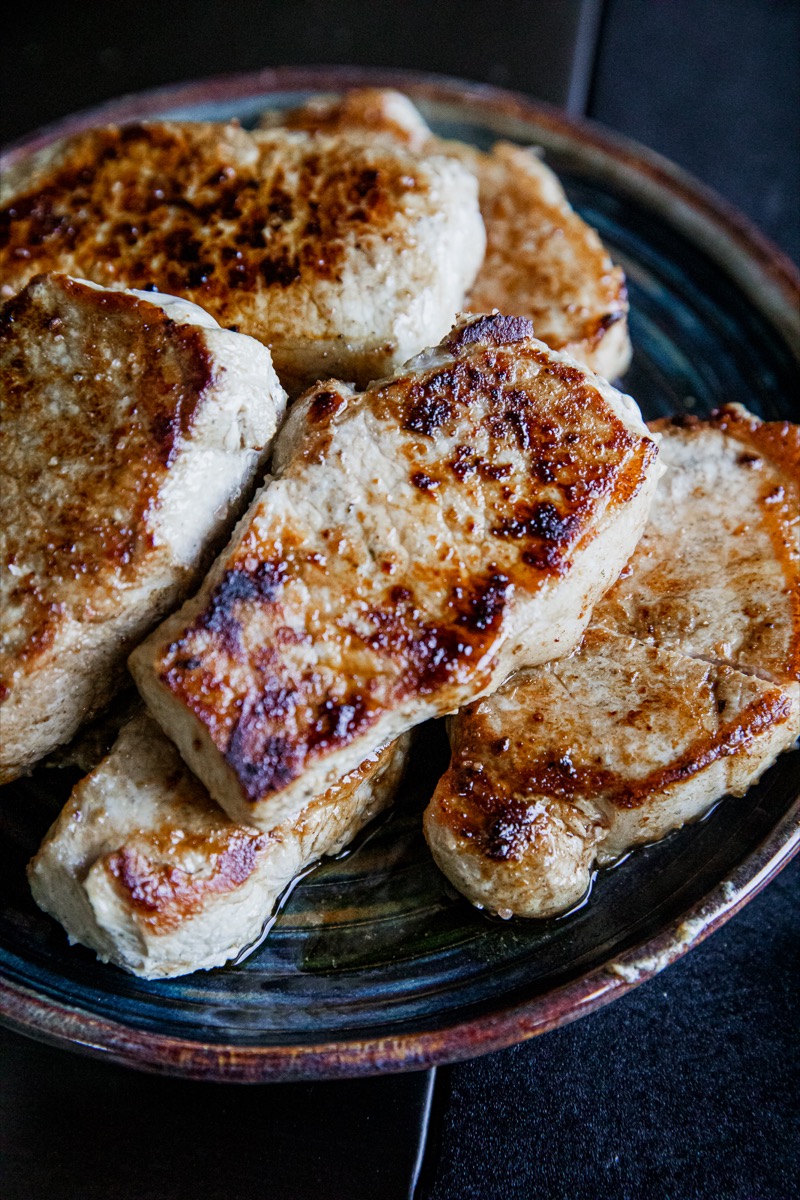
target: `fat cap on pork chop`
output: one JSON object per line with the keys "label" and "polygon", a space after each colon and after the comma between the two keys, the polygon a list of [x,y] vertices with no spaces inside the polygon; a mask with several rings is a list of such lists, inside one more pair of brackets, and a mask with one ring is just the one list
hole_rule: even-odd
{"label": "fat cap on pork chop", "polygon": [[0,308],[0,443],[4,480],[0,495],[0,674],[1,780],[10,780],[75,733],[79,725],[106,703],[121,683],[129,650],[173,607],[195,588],[212,554],[242,508],[242,499],[261,472],[285,399],[265,347],[242,335],[225,331],[197,307],[172,297],[108,290],[61,275],[39,276]]}
{"label": "fat cap on pork chop", "polygon": [[0,192],[0,284],[7,296],[40,270],[68,271],[107,286],[152,287],[196,301],[224,326],[233,326],[269,345],[278,374],[290,392],[329,374],[363,383],[392,370],[450,327],[484,255],[485,238],[474,177],[464,166],[441,154],[421,155],[402,145],[277,129],[255,138],[235,124],[149,122],[121,127],[111,125],[80,133],[23,159],[5,171]]}
{"label": "fat cap on pork chop", "polygon": [[425,814],[425,832],[436,861],[451,881],[474,903],[509,915],[548,916],[575,906],[586,892],[595,865],[615,860],[634,845],[654,841],[700,815],[726,793],[741,795],[800,734],[800,688],[797,675],[800,587],[797,547],[800,477],[797,467],[798,428],[783,422],[763,423],[740,408],[727,407],[708,420],[655,421],[667,470],[658,487],[646,530],[621,578],[596,607],[582,645],[570,658],[513,676],[495,695],[462,711],[451,723],[452,761]]}
{"label": "fat cap on pork chop", "polygon": [[225,964],[258,941],[280,895],[298,874],[322,856],[338,853],[370,820],[392,802],[404,768],[409,736],[377,749],[349,775],[266,832],[228,820],[184,764],[174,746],[143,711],[125,724],[108,756],[76,788],[27,870],[36,903],[61,923],[71,938],[134,974],[146,978],[172,977]]}
{"label": "fat cap on pork chop", "polygon": [[196,598],[171,618],[130,657],[130,669],[151,711],[231,818],[270,827],[299,794],[310,797],[356,765],[373,746],[493,690],[514,668],[568,653],[579,639],[596,599],[619,572],[640,535],[659,473],[656,450],[633,402],[579,365],[535,340],[525,319],[496,316],[470,319],[396,375],[358,395],[339,383],[320,384],[296,404],[276,443],[272,478],[256,499]]}
{"label": "fat cap on pork chop", "polygon": [[461,161],[478,180],[480,206],[487,234],[486,255],[464,306],[474,312],[494,311],[531,317],[536,336],[553,349],[567,351],[595,372],[614,380],[626,370],[632,357],[627,325],[628,303],[623,271],[613,264],[597,233],[573,210],[556,175],[534,151],[501,140],[487,154],[462,143],[435,138],[408,97],[391,90],[365,88],[348,91],[340,97],[316,97],[294,110],[272,110],[262,116],[262,126],[366,137],[404,144],[420,152],[447,154]]}

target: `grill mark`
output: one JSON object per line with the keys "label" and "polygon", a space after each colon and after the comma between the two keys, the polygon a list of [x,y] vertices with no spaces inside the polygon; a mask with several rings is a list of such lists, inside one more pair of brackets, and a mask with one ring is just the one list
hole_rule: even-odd
{"label": "grill mark", "polygon": [[273,691],[263,694],[252,704],[246,705],[233,729],[224,758],[236,775],[248,800],[254,802],[284,787],[299,776],[308,760],[347,744],[366,730],[375,719],[368,709],[364,698],[356,694],[343,702],[326,700],[315,710],[315,718],[302,739],[270,732],[277,720],[286,720],[294,715],[300,696],[298,691],[276,687]]}
{"label": "grill mark", "polygon": [[319,424],[338,414],[346,406],[346,400],[339,392],[321,391],[316,394],[309,407],[308,418],[311,423]]}
{"label": "grill mark", "polygon": [[454,411],[453,406],[447,398],[426,392],[421,398],[413,403],[403,427],[407,431],[421,433],[428,437],[433,437],[436,431],[452,418]]}
{"label": "grill mark", "polygon": [[211,594],[208,604],[197,620],[197,627],[218,636],[228,652],[235,656],[241,650],[240,623],[233,614],[237,607],[250,601],[272,603],[286,580],[287,568],[285,563],[266,560],[259,564],[252,574],[238,566],[226,572]]}
{"label": "grill mark", "polygon": [[429,492],[437,489],[440,485],[438,480],[422,471],[416,471],[411,476],[411,482],[414,487],[423,492]]}

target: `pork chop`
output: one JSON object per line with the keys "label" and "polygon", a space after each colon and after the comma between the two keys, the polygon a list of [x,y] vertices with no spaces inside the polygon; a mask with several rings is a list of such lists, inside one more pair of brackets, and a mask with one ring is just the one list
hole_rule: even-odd
{"label": "pork chop", "polygon": [[124,727],[108,756],[76,788],[27,870],[36,903],[64,926],[71,940],[92,948],[100,957],[144,978],[170,977],[222,965],[258,941],[281,894],[293,879],[320,857],[337,853],[357,832],[392,801],[404,768],[408,737],[379,748],[345,778],[267,832],[231,822],[214,803],[152,719],[142,711]]}
{"label": "pork chop", "polygon": [[627,569],[599,606],[594,618],[613,630],[696,657],[725,664],[797,688],[800,670],[800,426],[786,421],[764,423],[738,405],[725,405],[706,421],[689,417],[652,422],[651,429],[662,438],[662,453],[667,469],[657,491],[645,532]]}
{"label": "pork chop", "polygon": [[507,915],[548,916],[574,907],[585,894],[595,868],[702,815],[725,793],[741,795],[800,734],[800,686],[798,682],[798,505],[797,428],[784,423],[763,423],[740,408],[725,408],[707,421],[655,422],[667,471],[658,487],[646,531],[622,577],[597,605],[580,650],[568,659],[513,676],[494,696],[461,712],[451,723],[452,761],[425,814],[425,832],[436,862],[450,879],[472,902]]}
{"label": "pork chop", "polygon": [[797,737],[800,710],[790,690],[720,665],[709,664],[591,626],[580,649],[571,657],[512,677],[495,695],[466,709],[451,723],[452,760],[424,815],[425,834],[435,860],[450,880],[472,903],[505,916],[546,917],[574,908],[586,894],[595,868],[620,856],[637,844],[653,842],[704,812],[725,793],[741,795]]}
{"label": "pork chop", "polygon": [[488,154],[456,141],[435,139],[412,102],[397,91],[367,88],[348,91],[340,97],[315,97],[296,110],[268,112],[261,124],[394,141],[426,153],[447,153],[465,164],[478,180],[480,206],[487,234],[486,254],[465,305],[474,312],[498,311],[532,318],[536,336],[554,349],[565,350],[597,373],[614,380],[626,370],[632,356],[627,324],[628,304],[624,273],[613,264],[598,235],[572,208],[557,177],[534,151],[501,141]]}
{"label": "pork chop", "polygon": [[128,126],[108,126],[81,133],[24,159],[4,172],[0,198],[0,283],[9,295],[37,272],[56,269],[83,276],[106,286],[155,287],[198,303],[224,325],[232,325],[270,346],[277,372],[290,392],[328,374],[364,383],[392,370],[450,327],[483,257],[485,238],[474,177],[464,166],[441,154],[418,154],[400,144],[358,142],[331,135],[277,129],[254,138],[237,125],[152,122]]}
{"label": "pork chop", "polygon": [[260,493],[198,595],[132,654],[129,666],[149,707],[211,794],[232,817],[265,828],[282,819],[283,806],[322,792],[330,780],[354,768],[374,746],[494,689],[515,668],[568,653],[579,639],[595,600],[617,575],[641,533],[659,472],[656,449],[633,402],[576,363],[534,340],[527,319],[479,317],[457,326],[445,341],[361,395],[336,382],[317,386],[294,407],[276,443],[272,479]]}
{"label": "pork chop", "polygon": [[127,653],[167,612],[192,591],[243,506],[242,498],[261,472],[285,399],[265,347],[245,336],[223,330],[198,307],[170,297],[108,290],[61,275],[39,276],[0,308],[0,452],[5,476],[0,494],[0,673],[0,781],[10,780],[75,733],[79,725],[108,701],[124,676]]}

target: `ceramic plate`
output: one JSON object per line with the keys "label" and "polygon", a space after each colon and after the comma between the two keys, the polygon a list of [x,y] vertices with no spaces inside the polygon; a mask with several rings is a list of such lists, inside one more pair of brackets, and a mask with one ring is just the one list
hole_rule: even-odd
{"label": "ceramic plate", "polygon": [[[36,909],[28,892],[23,869],[69,790],[74,774],[44,770],[5,789],[0,807],[0,1008],[3,1020],[14,1029],[142,1068],[209,1079],[256,1080],[343,1076],[426,1066],[497,1049],[574,1019],[648,978],[688,950],[742,906],[787,862],[800,843],[799,755],[787,754],[745,798],[722,801],[708,817],[597,876],[590,900],[567,917],[540,923],[504,922],[482,915],[452,893],[431,861],[421,834],[420,813],[448,759],[441,724],[420,731],[411,773],[396,810],[343,857],[325,862],[294,887],[264,943],[241,964],[168,982],[139,982],[80,947],[70,948],[60,927]],[[766,418],[798,418],[800,331],[797,276],[792,266],[742,220],[676,168],[639,147],[501,91],[439,79],[379,72],[287,69],[200,83],[123,99],[35,134],[8,151],[6,163],[65,134],[103,121],[152,117],[255,120],[263,107],[296,103],[309,94],[366,82],[400,87],[413,96],[436,131],[487,148],[499,137],[540,145],[581,213],[596,228],[629,277],[634,362],[624,383],[648,417],[677,412],[706,413],[723,401],[739,401]]]}

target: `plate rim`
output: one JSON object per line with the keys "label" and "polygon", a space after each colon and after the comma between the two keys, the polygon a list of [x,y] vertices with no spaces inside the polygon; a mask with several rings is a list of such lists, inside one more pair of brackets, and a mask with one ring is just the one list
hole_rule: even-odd
{"label": "plate rim", "polygon": [[[657,933],[565,984],[534,997],[500,1005],[476,1017],[446,1022],[437,1028],[384,1036],[279,1046],[237,1045],[178,1038],[91,1014],[0,976],[0,1024],[46,1043],[149,1072],[224,1082],[259,1082],[350,1077],[427,1068],[499,1050],[578,1019],[631,990],[677,960],[721,926],[766,886],[800,850],[800,795],[760,844],[695,904],[660,928]],[[61,138],[101,122],[143,119],[169,108],[290,91],[337,91],[359,85],[395,87],[418,99],[457,105],[544,129],[555,139],[593,151],[606,170],[626,173],[651,203],[678,203],[684,227],[712,231],[711,252],[731,272],[730,252],[734,252],[740,287],[757,292],[759,309],[771,308],[770,316],[800,360],[800,269],[731,204],[668,159],[629,138],[518,93],[488,85],[425,72],[342,66],[301,66],[217,76],[125,95],[50,123],[13,142],[0,153],[0,171]]]}
{"label": "plate rim", "polygon": [[765,839],[699,901],[666,924],[657,933],[567,983],[535,997],[496,1008],[471,1019],[449,1022],[440,1028],[392,1035],[303,1044],[267,1046],[201,1042],[139,1029],[42,996],[24,986],[0,978],[0,1024],[42,1042],[148,1072],[216,1082],[251,1083],[349,1078],[422,1069],[462,1061],[506,1048],[575,1021],[631,991],[679,959],[723,925],[759,893],[800,852],[800,795]]}

